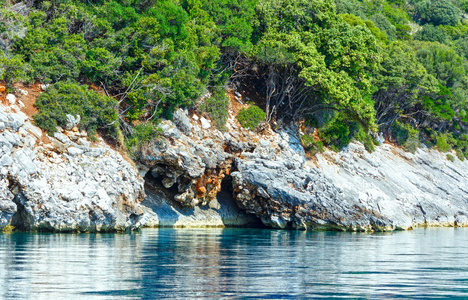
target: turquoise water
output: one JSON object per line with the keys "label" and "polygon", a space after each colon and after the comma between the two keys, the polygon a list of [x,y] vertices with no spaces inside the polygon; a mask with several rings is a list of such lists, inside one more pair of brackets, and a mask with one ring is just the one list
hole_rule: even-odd
{"label": "turquoise water", "polygon": [[435,228],[385,234],[371,234],[291,231],[254,229],[148,229],[132,234],[0,234],[0,297],[4,299],[174,299],[178,298],[267,299],[326,298],[375,299],[410,298],[429,299],[468,299],[468,229]]}

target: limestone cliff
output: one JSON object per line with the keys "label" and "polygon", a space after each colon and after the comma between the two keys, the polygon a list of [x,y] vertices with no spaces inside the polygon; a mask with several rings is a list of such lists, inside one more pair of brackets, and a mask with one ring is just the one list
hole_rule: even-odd
{"label": "limestone cliff", "polygon": [[0,230],[14,228],[25,230],[64,231],[119,231],[139,228],[142,222],[146,222],[143,209],[139,203],[144,197],[143,181],[134,167],[102,141],[93,144],[86,138],[86,133],[70,130],[56,133],[54,137],[49,137],[33,124],[17,105],[12,106],[0,106]]}
{"label": "limestone cliff", "polygon": [[118,231],[135,229],[145,226],[201,227],[206,226],[253,226],[260,220],[266,226],[276,228],[321,229],[360,231],[386,231],[411,228],[415,226],[468,226],[468,162],[447,160],[446,155],[434,150],[420,149],[413,155],[389,144],[379,145],[374,153],[368,153],[360,143],[353,143],[339,153],[328,151],[316,155],[313,160],[306,157],[299,139],[300,131],[292,124],[284,124],[274,131],[266,127],[259,133],[241,128],[231,110],[226,131],[222,132],[214,128],[209,121],[199,114],[179,109],[174,115],[174,120],[161,122],[162,135],[158,140],[142,148],[136,167],[123,159],[121,155],[101,140],[92,144],[83,131],[63,130],[50,137],[32,124],[30,119],[16,106],[0,106],[0,229],[16,228],[26,230],[67,231]]}
{"label": "limestone cliff", "polygon": [[166,121],[161,125],[165,136],[159,142],[148,146],[142,154],[139,167],[148,179],[159,184],[161,189],[172,190],[173,200],[185,208],[194,210],[208,206],[215,210],[219,205],[216,196],[221,190],[230,192],[241,210],[260,218],[265,225],[276,228],[321,229],[360,231],[389,231],[397,229],[408,229],[415,226],[468,226],[468,167],[468,163],[457,160],[450,162],[444,154],[434,150],[420,149],[413,155],[389,144],[383,144],[373,153],[368,153],[360,143],[353,143],[339,153],[328,151],[317,155],[314,160],[306,158],[299,140],[299,130],[292,125],[273,131],[268,129],[259,134],[241,128],[231,114],[227,124],[228,130],[223,133],[213,128],[206,119],[179,109],[174,117],[174,122]]}

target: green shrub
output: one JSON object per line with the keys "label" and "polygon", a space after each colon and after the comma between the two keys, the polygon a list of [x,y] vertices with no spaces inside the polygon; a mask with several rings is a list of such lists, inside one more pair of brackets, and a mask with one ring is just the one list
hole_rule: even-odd
{"label": "green shrub", "polygon": [[248,109],[242,108],[239,112],[237,118],[241,125],[245,128],[252,130],[256,129],[261,122],[265,121],[266,116],[264,111],[257,106],[253,105],[247,108]]}
{"label": "green shrub", "polygon": [[369,19],[380,29],[380,30],[385,32],[389,40],[391,41],[395,40],[396,36],[396,28],[383,14],[379,13],[374,15]]}
{"label": "green shrub", "polygon": [[428,24],[427,24],[423,26],[422,30],[418,31],[414,36],[413,38],[417,40],[444,43],[448,42],[447,41],[447,35],[444,30],[443,30],[439,27]]}
{"label": "green shrub", "polygon": [[66,114],[77,115],[82,117],[78,128],[86,130],[92,139],[97,129],[105,130],[111,136],[115,138],[119,127],[117,107],[117,102],[115,99],[99,94],[93,90],[89,90],[87,85],[80,85],[75,82],[68,81],[66,82],[59,82],[50,86],[47,91],[39,95],[35,104],[38,112],[34,117],[35,124],[40,127],[48,131],[50,135],[54,135],[57,126],[66,126],[67,122]]}
{"label": "green shrub", "polygon": [[312,155],[323,152],[324,150],[322,141],[315,141],[314,137],[311,135],[306,134],[301,137],[301,141],[305,151]]}
{"label": "green shrub", "polygon": [[455,26],[459,22],[460,14],[460,10],[455,6],[448,0],[440,0],[436,1],[429,2],[429,6],[422,19],[423,22],[428,22],[434,25],[448,25]]}
{"label": "green shrub", "polygon": [[125,143],[127,150],[131,157],[135,159],[136,153],[140,151],[144,145],[156,140],[160,137],[162,131],[155,123],[151,122],[144,122],[146,123],[141,123],[135,126],[132,131],[131,135],[127,136],[125,140]]}
{"label": "green shrub", "polygon": [[411,125],[398,122],[395,122],[391,129],[391,133],[394,140],[407,151],[414,153],[421,144],[419,138],[419,131],[411,126]]}
{"label": "green shrub", "polygon": [[353,131],[354,133],[356,129],[356,124],[353,122],[346,122],[341,115],[337,115],[339,116],[335,118],[330,122],[319,129],[320,134],[326,146],[327,146],[332,150],[338,152],[350,143]]}
{"label": "green shrub", "polygon": [[437,136],[436,141],[436,145],[439,151],[443,152],[447,152],[451,150],[451,147],[447,140],[447,135],[445,134],[441,134]]}
{"label": "green shrub", "polygon": [[465,159],[465,156],[462,150],[460,149],[456,149],[455,152],[456,150],[456,154],[458,158],[462,161],[466,160]]}
{"label": "green shrub", "polygon": [[200,105],[200,109],[204,112],[208,113],[214,124],[219,130],[225,130],[225,124],[228,118],[228,113],[229,101],[226,96],[224,88],[217,88],[212,91],[212,96],[204,100],[204,102]]}
{"label": "green shrub", "polygon": [[455,161],[455,157],[451,154],[447,154],[447,158],[449,161],[454,162]]}
{"label": "green shrub", "polygon": [[31,81],[31,78],[27,75],[30,68],[29,64],[25,63],[23,57],[20,55],[16,55],[9,57],[5,55],[0,51],[0,80],[4,81],[10,86],[8,87],[13,87],[14,83],[19,81],[26,82]]}
{"label": "green shrub", "polygon": [[354,136],[355,139],[360,142],[364,145],[366,150],[371,153],[375,151],[374,144],[374,140],[369,134],[365,133],[365,132],[361,126]]}

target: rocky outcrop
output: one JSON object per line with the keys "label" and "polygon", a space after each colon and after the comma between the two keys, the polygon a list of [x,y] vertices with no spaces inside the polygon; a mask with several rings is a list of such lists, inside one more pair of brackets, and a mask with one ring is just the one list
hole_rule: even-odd
{"label": "rocky outcrop", "polygon": [[117,152],[113,150],[101,140],[92,144],[86,137],[86,133],[75,130],[58,132],[50,138],[37,127],[15,106],[0,107],[0,230],[13,227],[26,230],[65,231],[120,231],[138,228],[146,221],[143,208],[139,203],[144,197],[143,181],[134,167]]}
{"label": "rocky outcrop", "polygon": [[221,189],[221,183],[225,176],[229,175],[232,162],[232,155],[225,151],[225,136],[217,130],[202,130],[198,124],[192,125],[185,110],[178,110],[174,115],[174,123],[169,121],[163,121],[161,127],[164,136],[160,141],[148,146],[140,155],[139,168],[143,173],[150,172],[151,176],[159,180],[166,189],[170,189],[174,187],[177,191],[174,200],[187,207],[203,206],[208,204],[212,207],[217,208],[216,196]]}
{"label": "rocky outcrop", "polygon": [[467,163],[458,160],[451,162],[442,154],[434,150],[420,149],[415,154],[407,153],[398,148],[388,144],[381,145],[373,154],[367,152],[361,144],[353,143],[344,150],[338,153],[327,151],[316,156],[316,162],[306,160],[300,165],[292,165],[289,161],[281,159],[274,161],[261,159],[237,161],[238,171],[232,174],[235,194],[240,206],[249,212],[261,217],[264,223],[277,228],[291,226],[296,228],[329,229],[356,231],[389,231],[399,229],[407,229],[417,226],[468,226],[468,191],[465,187],[468,183]]}
{"label": "rocky outcrop", "polygon": [[227,124],[228,130],[224,133],[203,124],[200,116],[180,110],[174,115],[174,122],[165,121],[161,126],[165,135],[159,142],[149,146],[141,153],[140,168],[167,189],[173,191],[173,200],[186,209],[195,210],[207,206],[215,210],[219,205],[216,195],[222,190],[228,189],[241,209],[260,218],[265,225],[276,228],[286,228],[364,231],[389,231],[399,229],[407,229],[417,226],[468,226],[468,214],[468,163],[457,160],[452,162],[436,150],[420,149],[414,154],[407,153],[394,146],[387,144],[378,147],[374,153],[368,153],[360,143],[353,143],[339,153],[328,151],[317,155],[313,160],[306,158],[298,137],[298,130],[293,126],[283,126],[275,132],[267,130],[259,134],[240,128],[236,120],[231,116]]}
{"label": "rocky outcrop", "polygon": [[246,226],[255,225],[259,220],[253,216],[245,214],[235,203],[230,192],[223,189],[222,184],[229,181],[233,157],[232,151],[240,151],[253,148],[253,143],[236,144],[232,139],[229,133],[223,133],[213,128],[207,119],[193,114],[190,118],[187,110],[177,110],[174,115],[174,121],[163,121],[160,126],[164,135],[159,140],[145,147],[139,155],[138,166],[140,173],[146,180],[146,188],[147,196],[142,204],[150,208],[148,226],[177,227],[201,227]]}
{"label": "rocky outcrop", "polygon": [[388,231],[423,226],[468,226],[468,162],[448,160],[445,154],[430,149],[419,149],[414,155],[389,144],[379,145],[374,153],[368,153],[360,143],[353,143],[341,152],[326,151],[310,159],[306,157],[299,139],[298,129],[292,125],[279,126],[276,131],[264,127],[261,134],[241,128],[231,111],[225,133],[215,129],[206,118],[185,110],[178,110],[174,115],[174,121],[161,122],[162,136],[154,142],[141,148],[137,169],[102,141],[91,143],[84,132],[75,129],[80,117],[70,116],[68,130],[60,130],[51,138],[30,122],[17,105],[0,108],[0,229],[18,228],[28,230],[67,231],[116,231],[137,229],[143,226],[197,227],[216,226],[253,226],[259,220],[269,227],[284,228],[363,231]]}
{"label": "rocky outcrop", "polygon": [[226,190],[219,192],[216,197],[217,208],[208,207],[208,205],[202,206],[187,207],[175,201],[170,201],[176,195],[159,184],[151,180],[147,180],[145,187],[146,197],[142,204],[148,208],[147,211],[148,221],[145,226],[154,227],[214,227],[259,227],[259,220],[254,216],[246,213],[238,207],[232,197],[232,194]]}

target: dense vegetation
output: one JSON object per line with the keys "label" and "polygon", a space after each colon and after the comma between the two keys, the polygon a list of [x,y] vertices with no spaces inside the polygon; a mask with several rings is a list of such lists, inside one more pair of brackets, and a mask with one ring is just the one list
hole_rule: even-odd
{"label": "dense vegetation", "polygon": [[[133,148],[138,138],[154,131],[153,123],[162,117],[169,118],[177,107],[197,107],[211,116],[219,128],[223,128],[227,115],[227,100],[223,89],[228,85],[252,84],[263,93],[264,99],[257,104],[266,112],[266,120],[304,120],[309,125],[318,128],[324,144],[339,149],[354,138],[362,141],[370,151],[373,147],[372,135],[380,131],[393,140],[413,151],[421,142],[445,150],[455,148],[459,157],[468,156],[467,76],[468,40],[468,23],[465,19],[468,3],[464,0],[389,0],[153,0],[65,0],[20,2],[0,0],[0,79],[11,86],[16,81],[52,83],[54,88],[37,103],[40,113],[36,118],[36,123],[50,130],[63,121],[58,109],[74,114],[81,113],[89,129],[105,129],[112,134],[119,125]],[[63,97],[65,87],[80,95],[76,103],[56,104],[61,101],[69,101],[70,97]],[[85,92],[84,84],[100,87],[100,96],[94,91]],[[305,142],[312,148],[319,149],[314,140],[306,137]],[[94,110],[89,108],[107,103],[106,109]],[[108,109],[116,109],[115,116]]]}

